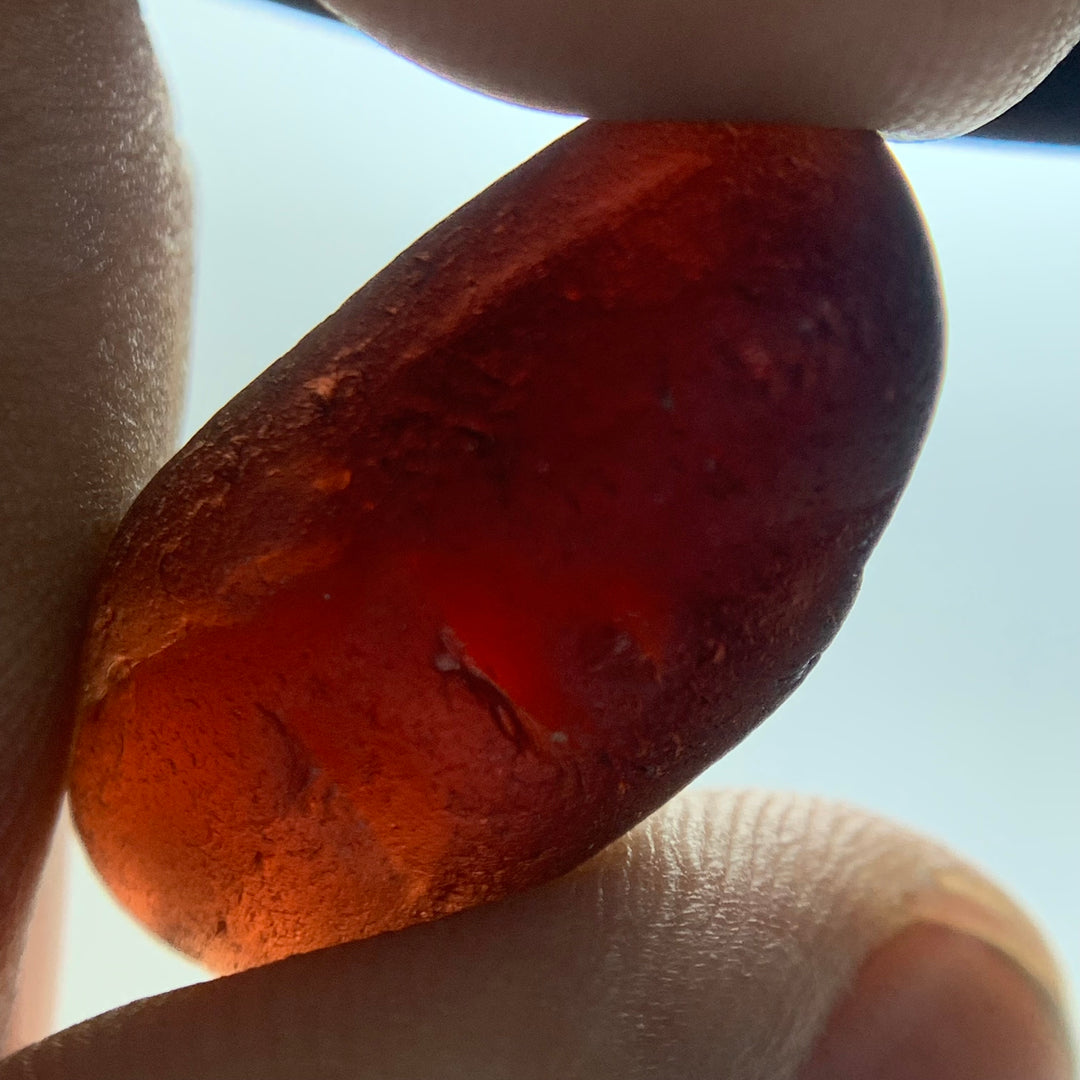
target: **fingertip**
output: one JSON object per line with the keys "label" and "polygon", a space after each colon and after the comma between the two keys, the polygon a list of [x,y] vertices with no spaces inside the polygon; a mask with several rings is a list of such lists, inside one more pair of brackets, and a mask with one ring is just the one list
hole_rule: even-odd
{"label": "fingertip", "polygon": [[5,415],[0,430],[0,592],[0,920],[0,1028],[21,946],[25,920],[60,802],[69,751],[80,633],[97,562],[123,510],[169,450],[179,413],[187,332],[189,207],[186,181],[172,137],[167,98],[134,0],[106,0],[66,5],[0,0],[0,312],[0,393]]}
{"label": "fingertip", "polygon": [[800,0],[771,0],[763,4],[703,3],[698,0],[637,0],[614,7],[593,2],[539,6],[520,0],[327,0],[327,7],[420,64],[496,96],[555,111],[609,119],[712,119],[802,123],[874,129],[909,138],[937,137],[969,131],[996,116],[1032,89],[1080,37],[1080,7],[1075,0],[1036,0],[1021,6],[1001,0],[910,0],[902,5],[880,0],[835,0],[810,4]]}
{"label": "fingertip", "polygon": [[[947,1080],[1065,1080],[1068,1052],[1055,990],[1056,970],[1037,933],[1015,906],[947,851],[851,807],[792,796],[744,793],[686,795],[569,876],[504,901],[402,931],[297,957],[128,1007],[28,1049],[0,1068],[0,1079],[73,1080],[181,1080],[342,1076],[402,1080],[425,1076],[529,1080],[638,1080],[658,1076],[768,1077],[772,1080],[940,1080],[936,1072],[867,1073],[870,1067],[957,1069]],[[978,1072],[999,1058],[1014,1072]]]}

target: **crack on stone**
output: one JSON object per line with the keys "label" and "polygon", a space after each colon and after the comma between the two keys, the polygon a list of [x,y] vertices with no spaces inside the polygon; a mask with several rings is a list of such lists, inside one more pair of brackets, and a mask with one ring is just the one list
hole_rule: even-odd
{"label": "crack on stone", "polygon": [[450,628],[444,626],[439,636],[441,650],[434,656],[433,665],[444,677],[458,679],[468,693],[487,711],[499,732],[512,743],[518,753],[531,752],[535,753],[537,749],[526,714],[517,707],[508,694],[491,679],[468,655],[463,645]]}

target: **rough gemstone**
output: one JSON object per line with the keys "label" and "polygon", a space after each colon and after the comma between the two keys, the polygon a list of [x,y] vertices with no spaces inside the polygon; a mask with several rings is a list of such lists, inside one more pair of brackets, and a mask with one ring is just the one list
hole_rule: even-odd
{"label": "rough gemstone", "polygon": [[656,808],[772,711],[803,678],[836,631],[915,460],[937,395],[942,323],[932,254],[904,182],[880,139],[870,133],[696,124],[586,124],[511,174],[425,236],[220,412],[149,485],[123,523],[108,555],[87,644],[71,795],[76,820],[95,864],[124,904],[166,939],[222,972],[396,928],[506,895],[569,870]]}

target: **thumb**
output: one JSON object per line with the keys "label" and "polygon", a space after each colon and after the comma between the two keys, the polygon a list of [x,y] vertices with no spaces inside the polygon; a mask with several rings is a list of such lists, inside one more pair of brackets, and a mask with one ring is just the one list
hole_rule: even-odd
{"label": "thumb", "polygon": [[396,933],[287,960],[123,1008],[28,1049],[0,1066],[0,1080],[137,1080],[345,1080],[506,1080],[641,1080],[673,1077],[772,1080],[1068,1080],[1070,1065],[1055,964],[1031,924],[1000,892],[946,850],[848,807],[788,795],[694,793],[681,798],[571,875],[506,901]]}

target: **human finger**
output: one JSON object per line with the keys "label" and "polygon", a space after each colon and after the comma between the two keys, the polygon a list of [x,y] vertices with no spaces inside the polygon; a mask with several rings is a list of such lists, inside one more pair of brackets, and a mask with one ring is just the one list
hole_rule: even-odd
{"label": "human finger", "polygon": [[[1080,47],[1074,45],[1072,49],[1041,82],[1013,105],[987,123],[972,129],[968,134],[989,138],[1031,142],[1074,144],[1080,143]],[[266,1],[330,19],[338,18],[316,0],[268,0]]]}
{"label": "human finger", "polygon": [[429,924],[277,963],[126,1007],[39,1044],[0,1065],[0,1080],[145,1080],[228,1080],[257,1076],[264,1080],[518,1078],[522,1080],[721,1076],[735,1080],[1067,1080],[1070,1065],[1057,970],[1038,934],[1013,904],[977,873],[940,847],[858,810],[792,795],[693,792],[680,798],[577,871],[531,892]]}
{"label": "human finger", "polygon": [[1004,113],[971,133],[982,137],[1039,143],[1080,145],[1080,45],[1076,45],[1070,52],[1033,91]]}
{"label": "human finger", "polygon": [[59,801],[68,751],[74,663],[90,583],[105,542],[123,510],[165,456],[174,438],[181,388],[189,281],[187,186],[171,134],[166,98],[134,0],[81,0],[60,5],[0,0],[0,368],[0,597],[0,982],[0,1033],[4,1027],[26,916]]}
{"label": "human finger", "polygon": [[910,137],[942,136],[971,130],[1005,110],[1038,83],[1080,36],[1079,0],[911,0],[898,4],[890,0],[771,0],[755,4],[693,0],[631,0],[615,5],[594,0],[538,5],[525,0],[322,0],[329,9],[420,64],[486,92],[534,106],[602,118],[696,118],[777,121],[876,129]]}
{"label": "human finger", "polygon": [[28,924],[13,1009],[5,1041],[0,1043],[0,1057],[37,1040],[56,1028],[52,1018],[58,986],[60,962],[60,938],[63,932],[65,891],[67,886],[67,862],[63,845],[55,837],[46,860]]}

